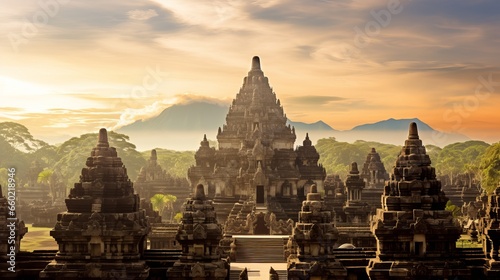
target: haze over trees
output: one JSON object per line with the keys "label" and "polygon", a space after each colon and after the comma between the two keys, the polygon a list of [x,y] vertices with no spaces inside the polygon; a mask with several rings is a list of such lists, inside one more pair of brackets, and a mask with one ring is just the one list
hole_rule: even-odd
{"label": "haze over trees", "polygon": [[[72,138],[57,146],[51,145],[36,139],[30,134],[27,128],[19,124],[11,122],[0,123],[0,183],[4,189],[6,184],[3,179],[7,168],[16,167],[16,174],[20,187],[27,183],[26,176],[33,161],[38,160],[44,168],[56,172],[67,188],[71,188],[74,183],[79,181],[79,177],[92,148],[96,145],[97,133],[90,133]],[[500,142],[492,145],[481,141],[467,141],[448,145],[443,148],[431,145],[425,146],[438,175],[447,176],[451,182],[459,175],[463,175],[482,183],[482,187],[489,192],[493,191],[500,181]],[[361,167],[371,149],[375,148],[380,155],[386,170],[390,173],[398,155],[401,151],[401,146],[368,141],[359,140],[352,143],[342,142],[332,137],[318,140],[315,146],[320,156],[320,162],[325,168],[328,174],[339,174],[344,180],[351,162],[356,161]],[[131,180],[135,180],[141,167],[145,165],[150,155],[150,150],[139,152],[127,135],[110,131],[109,136],[110,145],[116,148],[126,167]],[[194,156],[195,151],[176,151],[157,148],[158,162],[167,173],[178,178],[185,178],[189,167],[195,163]],[[211,146],[215,146],[217,142],[211,141]]]}

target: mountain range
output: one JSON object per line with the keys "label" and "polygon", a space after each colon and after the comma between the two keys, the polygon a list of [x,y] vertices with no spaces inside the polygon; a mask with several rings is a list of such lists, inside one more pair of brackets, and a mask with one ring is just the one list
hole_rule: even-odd
{"label": "mountain range", "polygon": [[[229,106],[200,101],[190,103],[173,105],[163,110],[158,116],[145,120],[140,120],[120,128],[116,131],[129,135],[132,142],[136,144],[140,150],[161,147],[177,150],[195,150],[199,147],[199,143],[205,133],[208,139],[216,140],[217,129],[225,123],[225,119]],[[300,144],[308,132],[313,143],[322,138],[335,137],[338,141],[353,142],[357,140],[374,141],[387,144],[402,145],[407,137],[409,122],[416,122],[420,133],[420,137],[425,143],[442,147],[451,143],[460,142],[470,140],[467,136],[461,134],[440,132],[417,118],[409,119],[397,119],[391,118],[373,123],[359,125],[349,130],[340,131],[333,128],[321,120],[313,123],[307,123],[288,120],[288,124],[295,127],[297,138],[297,143]]]}

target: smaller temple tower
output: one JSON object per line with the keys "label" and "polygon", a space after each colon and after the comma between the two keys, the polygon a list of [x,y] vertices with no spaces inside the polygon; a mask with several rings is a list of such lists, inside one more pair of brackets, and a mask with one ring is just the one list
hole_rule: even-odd
{"label": "smaller temple tower", "polygon": [[106,129],[100,129],[97,145],[93,148],[80,177],[80,182],[76,182],[65,202],[68,211],[58,214],[56,225],[50,234],[58,242],[59,250],[54,260],[40,273],[40,279],[146,279],[149,274],[149,268],[141,258],[145,248],[145,240],[150,228],[145,211],[139,208],[140,202],[139,196],[134,194],[133,183],[128,179],[127,171],[114,147],[110,147]]}
{"label": "smaller temple tower", "polygon": [[445,210],[445,205],[448,200],[441,188],[441,182],[436,179],[435,169],[431,165],[431,161],[419,137],[416,123],[412,122],[409,128],[409,135],[395,164],[391,180],[386,182],[382,199],[382,208],[378,210],[371,223],[371,230],[377,240],[377,247],[376,258],[371,260],[367,268],[367,273],[371,280],[404,279],[455,279],[470,279],[471,271],[460,258],[456,249],[456,240],[461,236],[461,227],[450,211]]}
{"label": "smaller temple tower", "polygon": [[287,244],[289,253],[288,262],[288,279],[294,280],[305,279],[345,279],[347,275],[345,268],[334,258],[333,253],[334,245],[338,237],[338,232],[334,225],[332,214],[327,208],[322,200],[320,192],[318,194],[316,185],[312,185],[306,199],[302,204],[302,208],[299,214],[299,220],[295,225],[292,236]]}
{"label": "smaller temple tower", "polygon": [[389,176],[384,166],[378,153],[375,148],[372,148],[370,152],[367,156],[366,160],[363,166],[361,174],[361,178],[366,182],[368,188],[383,188],[385,181],[389,179]]}
{"label": "smaller temple tower", "polygon": [[177,241],[182,245],[182,256],[167,273],[168,279],[183,280],[188,279],[205,280],[222,280],[226,279],[229,269],[228,263],[222,259],[218,248],[219,242],[222,238],[222,226],[218,224],[215,210],[212,201],[207,199],[203,185],[199,184],[196,188],[194,196],[187,201],[184,205],[183,217],[176,236]]}
{"label": "smaller temple tower", "polygon": [[347,200],[343,208],[346,219],[346,223],[351,224],[358,224],[367,225],[370,209],[367,203],[362,200],[362,192],[365,187],[365,182],[360,178],[357,163],[353,162],[351,165],[351,169],[348,175],[345,183],[347,191]]}

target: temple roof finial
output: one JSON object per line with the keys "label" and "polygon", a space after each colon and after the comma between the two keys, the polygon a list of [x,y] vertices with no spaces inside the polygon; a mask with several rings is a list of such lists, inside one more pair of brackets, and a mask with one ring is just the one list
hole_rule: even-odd
{"label": "temple roof finial", "polygon": [[417,124],[415,122],[411,122],[409,126],[409,133],[408,138],[411,139],[419,139],[418,130],[417,128]]}
{"label": "temple roof finial", "polygon": [[99,132],[98,145],[96,146],[101,147],[109,147],[108,137],[107,130],[105,128],[101,128]]}
{"label": "temple roof finial", "polygon": [[157,160],[157,153],[156,149],[153,149],[151,152],[151,159],[153,160]]}
{"label": "temple roof finial", "polygon": [[316,184],[312,184],[311,186],[310,193],[317,193],[318,192],[317,189],[317,185]]}
{"label": "temple roof finial", "polygon": [[205,194],[204,187],[202,184],[198,184],[195,191],[195,199],[202,200],[206,199],[205,198]]}
{"label": "temple roof finial", "polygon": [[356,162],[352,162],[351,165],[350,175],[351,174],[359,174],[359,172],[358,167]]}
{"label": "temple roof finial", "polygon": [[205,133],[204,136],[203,141],[207,141],[207,138]]}
{"label": "temple roof finial", "polygon": [[260,58],[258,56],[254,56],[252,59],[252,70],[261,70],[260,62]]}

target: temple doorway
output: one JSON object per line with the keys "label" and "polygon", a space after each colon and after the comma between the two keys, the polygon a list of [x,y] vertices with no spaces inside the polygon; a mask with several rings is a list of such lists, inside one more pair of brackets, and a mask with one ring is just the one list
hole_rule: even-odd
{"label": "temple doorway", "polygon": [[257,204],[261,204],[265,203],[264,190],[264,186],[260,185],[259,184],[256,188],[256,202]]}
{"label": "temple doorway", "polygon": [[269,235],[269,229],[266,225],[265,216],[263,213],[258,213],[260,214],[256,215],[256,219],[254,223],[254,234],[257,235]]}

